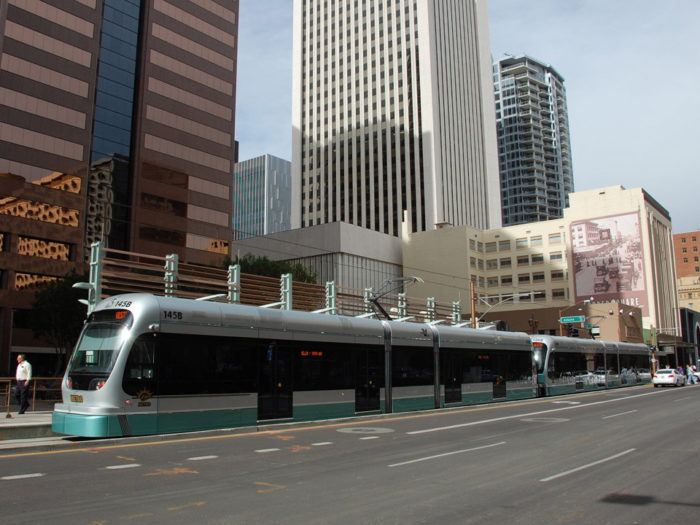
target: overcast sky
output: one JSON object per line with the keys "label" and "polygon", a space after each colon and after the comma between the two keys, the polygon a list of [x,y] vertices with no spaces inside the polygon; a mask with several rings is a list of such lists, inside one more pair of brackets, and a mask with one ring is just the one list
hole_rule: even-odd
{"label": "overcast sky", "polygon": [[[526,54],[551,65],[564,77],[569,111],[575,190],[585,190],[620,184],[627,188],[642,187],[670,212],[675,233],[700,230],[700,23],[700,0],[489,0],[491,51],[495,59],[506,53],[515,55]],[[240,143],[240,159],[244,160],[268,153],[291,161],[291,106],[292,0],[240,0],[236,135]]]}

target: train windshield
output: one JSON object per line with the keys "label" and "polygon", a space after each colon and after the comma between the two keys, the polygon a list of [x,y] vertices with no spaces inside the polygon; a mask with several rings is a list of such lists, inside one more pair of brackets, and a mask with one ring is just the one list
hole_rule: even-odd
{"label": "train windshield", "polygon": [[533,358],[534,364],[536,368],[537,373],[539,374],[544,372],[546,354],[547,352],[547,347],[544,343],[534,342],[533,345]]}
{"label": "train windshield", "polygon": [[[105,384],[113,368],[121,346],[127,334],[132,321],[131,313],[124,311],[112,312],[107,317],[104,312],[98,312],[102,315],[91,315],[86,326],[83,331],[68,368],[67,379],[67,387],[76,390],[98,390]],[[115,313],[119,316],[115,319]]]}

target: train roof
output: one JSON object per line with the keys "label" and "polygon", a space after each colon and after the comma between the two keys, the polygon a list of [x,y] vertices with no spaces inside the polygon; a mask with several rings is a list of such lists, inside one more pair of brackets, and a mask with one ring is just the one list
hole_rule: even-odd
{"label": "train roof", "polygon": [[[309,340],[379,344],[383,341],[385,327],[391,330],[392,344],[411,346],[431,346],[434,333],[439,337],[441,347],[463,347],[496,346],[514,349],[530,349],[530,339],[527,334],[447,326],[434,324],[382,320],[289,310],[283,310],[246,305],[143,294],[124,294],[105,299],[96,306],[95,310],[121,308],[130,309],[138,323],[143,316],[144,329],[149,326],[153,331],[183,333],[195,330],[211,335],[233,334],[243,337],[266,337],[301,338]],[[182,312],[184,319],[172,319],[172,313]]]}

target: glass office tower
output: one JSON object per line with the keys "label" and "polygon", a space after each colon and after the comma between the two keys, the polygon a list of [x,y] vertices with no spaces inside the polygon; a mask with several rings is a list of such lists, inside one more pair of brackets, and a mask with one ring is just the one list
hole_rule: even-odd
{"label": "glass office tower", "polygon": [[504,226],[553,219],[562,217],[564,208],[568,206],[568,194],[574,192],[567,104],[563,77],[549,65],[524,55],[515,57],[506,55],[494,64],[494,74],[499,150],[500,176]]}
{"label": "glass office tower", "polygon": [[238,0],[7,0],[0,3],[0,293],[3,363],[7,358],[12,336],[12,309],[29,308],[35,286],[80,268],[92,242],[102,240],[107,247],[159,256],[177,252],[182,261],[219,266],[230,251],[238,15]]}

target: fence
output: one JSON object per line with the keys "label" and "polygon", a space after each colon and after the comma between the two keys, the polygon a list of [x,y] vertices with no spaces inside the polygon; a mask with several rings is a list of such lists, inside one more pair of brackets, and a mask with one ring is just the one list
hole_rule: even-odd
{"label": "fence", "polygon": [[[35,411],[38,403],[42,409],[53,410],[53,404],[61,401],[61,377],[35,377],[30,382],[30,410]],[[16,383],[16,378],[0,378],[0,408],[9,416],[14,397],[14,387]]]}
{"label": "fence", "polygon": [[[370,300],[374,292],[369,288],[364,290],[336,287],[334,283],[312,284],[270,277],[240,273],[240,267],[234,265],[223,269],[180,263],[176,255],[161,257],[122,251],[103,247],[101,243],[93,243],[90,266],[90,282],[78,286],[89,290],[89,297],[86,303],[90,312],[100,299],[123,293],[147,293],[195,299],[207,298],[214,301],[231,302],[257,306],[278,307],[310,312],[327,313],[350,316],[373,315],[374,311]],[[392,317],[404,321],[457,324],[461,321],[460,302],[445,304],[439,303],[432,298],[410,298],[401,292],[382,295],[377,301]]]}

